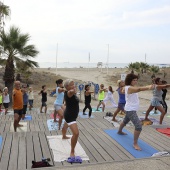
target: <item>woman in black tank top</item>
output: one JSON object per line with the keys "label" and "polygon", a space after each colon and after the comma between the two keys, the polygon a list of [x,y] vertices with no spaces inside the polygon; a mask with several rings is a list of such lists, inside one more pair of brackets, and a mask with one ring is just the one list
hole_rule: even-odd
{"label": "woman in black tank top", "polygon": [[91,93],[95,93],[91,91],[90,90],[90,86],[89,85],[85,85],[85,90],[84,94],[85,100],[85,106],[83,110],[83,115],[87,115],[86,114],[85,112],[88,107],[89,110],[89,119],[91,117],[92,109],[90,104],[91,102]]}
{"label": "woman in black tank top", "polygon": [[68,80],[65,81],[64,86],[66,88],[66,92],[65,92],[64,96],[66,107],[65,112],[64,110],[64,114],[65,122],[62,131],[63,139],[67,139],[70,138],[66,136],[67,129],[69,126],[71,130],[73,135],[71,139],[71,148],[70,157],[72,158],[74,157],[75,159],[75,147],[78,139],[79,133],[78,127],[76,122],[77,116],[78,118],[79,108],[79,100],[76,95],[76,89],[74,83],[74,81],[68,79]]}

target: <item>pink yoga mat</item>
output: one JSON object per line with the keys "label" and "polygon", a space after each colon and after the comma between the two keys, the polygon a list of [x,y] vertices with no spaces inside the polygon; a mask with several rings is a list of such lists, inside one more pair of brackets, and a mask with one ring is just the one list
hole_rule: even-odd
{"label": "pink yoga mat", "polygon": [[164,129],[160,128],[157,128],[156,130],[164,134],[165,134],[165,135],[170,137],[170,128],[162,128]]}
{"label": "pink yoga mat", "polygon": [[[51,115],[50,113],[50,118],[54,119],[54,113],[52,113]],[[61,118],[60,117],[57,113],[56,118],[57,119]]]}

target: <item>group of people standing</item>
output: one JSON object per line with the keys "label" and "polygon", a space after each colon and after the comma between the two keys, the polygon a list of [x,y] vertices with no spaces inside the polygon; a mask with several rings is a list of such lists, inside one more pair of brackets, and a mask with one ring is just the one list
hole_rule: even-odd
{"label": "group of people standing", "polygon": [[[147,120],[150,111],[154,108],[158,109],[161,113],[160,120],[160,124],[162,124],[163,119],[167,111],[167,106],[165,100],[165,94],[163,98],[162,98],[163,90],[170,87],[170,84],[163,82],[160,78],[156,78],[153,84],[147,86],[139,87],[136,86],[138,81],[138,76],[134,74],[127,74],[125,81],[119,80],[117,81],[118,87],[117,91],[119,96],[118,106],[113,98],[113,90],[110,85],[107,90],[102,83],[100,86],[98,98],[100,103],[97,106],[97,111],[101,104],[103,107],[103,112],[105,108],[105,102],[109,100],[112,102],[113,106],[117,108],[113,114],[113,121],[117,121],[115,116],[121,111],[125,112],[125,117],[118,130],[118,134],[123,135],[127,135],[123,131],[123,129],[130,120],[135,125],[134,135],[134,140],[133,145],[136,150],[142,150],[138,144],[138,139],[140,134],[142,130],[142,125],[137,114],[139,107],[139,103],[138,92],[148,90],[153,90],[153,97],[150,105],[146,113],[145,119]],[[56,82],[56,99],[54,102],[54,122],[56,122],[56,115],[59,114],[59,130],[61,127],[63,117],[65,120],[62,130],[63,139],[69,139],[66,133],[69,126],[72,132],[71,143],[71,148],[70,157],[75,157],[75,147],[78,140],[79,132],[76,120],[78,116],[79,110],[79,100],[76,94],[76,87],[74,81],[70,79],[67,79],[64,84],[62,79],[58,79]],[[21,119],[26,112],[28,101],[30,110],[33,106],[34,94],[32,89],[33,88],[29,87],[29,91],[27,91],[28,86],[24,85],[21,88],[20,81],[15,81],[15,86],[12,95],[13,99],[14,121],[14,131],[16,131],[18,126],[22,126],[19,123]],[[89,111],[89,117],[91,117],[92,110],[91,105],[91,94],[95,92],[90,90],[90,86],[86,84],[84,93],[85,99],[85,106],[83,112],[85,115],[85,111],[88,107]],[[0,90],[0,103],[2,106],[2,101],[6,101],[7,103],[3,102],[4,108],[8,109],[9,98],[8,89],[4,87],[3,94]],[[42,95],[42,104],[40,110],[41,113],[44,106],[45,108],[45,114],[47,110],[47,105],[46,103],[47,99],[47,95],[46,86],[44,85],[39,93]],[[104,92],[108,92],[106,98],[104,96]],[[162,104],[165,109],[160,105]]]}
{"label": "group of people standing", "polygon": [[[33,91],[31,87],[30,86],[28,91],[28,86],[26,85],[21,85],[20,81],[15,81],[14,84],[14,88],[12,92],[12,105],[14,112],[14,130],[16,133],[18,127],[22,126],[23,125],[19,124],[20,120],[25,118],[26,110],[27,112],[27,106],[29,102],[29,109],[30,111],[33,106],[33,104],[34,96]],[[8,112],[8,109],[10,101],[10,97],[8,92],[8,88],[6,86],[3,90],[3,93],[0,89],[0,111],[2,111],[2,104],[3,104],[5,112],[5,116]]]}

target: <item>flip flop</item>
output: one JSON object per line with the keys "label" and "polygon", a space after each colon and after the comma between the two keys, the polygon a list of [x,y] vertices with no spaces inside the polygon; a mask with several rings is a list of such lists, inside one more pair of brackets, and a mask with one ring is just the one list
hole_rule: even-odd
{"label": "flip flop", "polygon": [[76,156],[74,157],[69,157],[67,160],[67,162],[72,164],[73,163],[80,163],[81,165],[82,161],[82,160],[80,156]]}

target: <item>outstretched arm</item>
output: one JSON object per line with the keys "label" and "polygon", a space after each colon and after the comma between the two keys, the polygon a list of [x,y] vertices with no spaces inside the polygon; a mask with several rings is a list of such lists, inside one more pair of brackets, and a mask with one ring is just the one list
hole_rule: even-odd
{"label": "outstretched arm", "polygon": [[154,88],[154,85],[147,85],[149,86],[137,87],[130,86],[128,90],[128,94],[136,93],[142,91],[150,90]]}
{"label": "outstretched arm", "polygon": [[68,97],[72,97],[76,92],[76,88],[72,89],[67,92]]}

